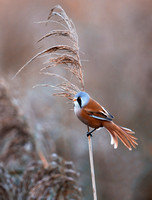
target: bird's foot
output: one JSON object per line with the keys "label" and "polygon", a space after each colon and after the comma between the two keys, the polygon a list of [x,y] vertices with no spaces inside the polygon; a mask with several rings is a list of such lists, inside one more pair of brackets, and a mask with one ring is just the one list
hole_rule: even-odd
{"label": "bird's foot", "polygon": [[92,132],[87,132],[87,137],[90,137],[88,136],[93,137],[91,133]]}

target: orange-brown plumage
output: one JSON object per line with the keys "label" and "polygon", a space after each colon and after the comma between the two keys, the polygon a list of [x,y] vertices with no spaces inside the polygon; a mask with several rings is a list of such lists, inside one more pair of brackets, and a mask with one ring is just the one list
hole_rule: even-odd
{"label": "orange-brown plumage", "polygon": [[74,100],[75,106],[74,111],[75,109],[75,113],[80,120],[89,127],[94,128],[94,130],[95,130],[101,127],[105,127],[108,130],[112,137],[112,139],[111,143],[114,144],[114,148],[117,148],[118,146],[118,138],[122,141],[125,146],[130,150],[132,149],[131,146],[135,148],[136,146],[134,145],[138,145],[136,141],[137,138],[133,136],[134,132],[132,130],[116,125],[113,121],[112,123],[113,116],[107,111],[96,101],[91,98],[90,97],[87,93],[83,92],[80,92],[75,96]]}
{"label": "orange-brown plumage", "polygon": [[[88,126],[93,128],[97,128],[102,127],[102,121],[98,119],[93,118],[90,116],[89,115],[89,114],[97,112],[96,115],[99,116],[98,112],[99,112],[100,109],[102,112],[102,109],[100,105],[101,104],[99,104],[95,101],[91,99],[90,99],[88,104],[81,109],[81,111],[77,114],[79,115],[77,115],[80,120]],[[103,116],[104,118],[104,115]]]}

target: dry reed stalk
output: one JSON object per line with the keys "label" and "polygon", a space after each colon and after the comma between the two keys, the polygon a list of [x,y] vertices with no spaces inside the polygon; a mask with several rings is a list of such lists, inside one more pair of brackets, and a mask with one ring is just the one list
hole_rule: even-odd
{"label": "dry reed stalk", "polygon": [[[62,37],[64,37],[68,39],[71,43],[71,45],[57,45],[49,48],[42,51],[37,54],[32,58],[21,68],[18,71],[13,78],[14,78],[26,67],[33,61],[37,58],[48,55],[50,56],[49,60],[46,62],[50,64],[49,65],[44,67],[40,70],[40,74],[47,75],[58,78],[63,81],[57,85],[43,84],[38,84],[33,87],[41,86],[46,87],[52,87],[59,91],[53,94],[55,96],[59,96],[67,98],[70,100],[72,100],[74,96],[77,92],[81,90],[83,91],[84,89],[84,82],[83,75],[82,66],[80,58],[79,51],[78,36],[74,25],[71,19],[67,16],[65,12],[62,8],[62,7],[58,5],[53,8],[52,8],[47,21],[42,21],[38,23],[43,23],[47,24],[53,22],[55,22],[60,25],[65,30],[54,30],[41,37],[38,41],[39,42],[43,41],[43,40],[53,36]],[[88,137],[89,151],[91,171],[92,184],[94,200],[97,200],[96,188],[94,171],[93,156],[91,139],[92,138]],[[61,66],[64,70],[69,71],[71,75],[71,77],[70,81],[61,75],[49,72],[48,69],[58,67],[56,66]],[[80,86],[80,88],[76,85],[72,83],[72,79],[74,76],[77,81],[77,82]],[[43,160],[45,166],[48,166],[48,164],[44,157],[42,155],[42,162]],[[58,22],[57,20],[50,20],[55,16],[59,18]]]}
{"label": "dry reed stalk", "polygon": [[39,150],[38,153],[39,156],[41,161],[42,161],[44,168],[48,168],[49,165],[48,162],[42,152]]}
{"label": "dry reed stalk", "polygon": [[[93,199],[96,200],[97,200],[96,184],[95,179],[95,174],[94,165],[93,154],[92,141],[91,136],[88,136],[88,140],[89,154],[90,161],[91,175],[92,185],[93,195]],[[89,133],[89,129],[88,127],[88,131]]]}

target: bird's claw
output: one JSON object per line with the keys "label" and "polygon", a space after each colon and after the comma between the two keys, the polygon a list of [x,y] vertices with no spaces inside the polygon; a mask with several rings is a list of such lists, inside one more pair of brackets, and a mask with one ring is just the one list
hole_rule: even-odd
{"label": "bird's claw", "polygon": [[89,132],[87,132],[87,137],[90,137],[88,136],[93,137],[91,133]]}

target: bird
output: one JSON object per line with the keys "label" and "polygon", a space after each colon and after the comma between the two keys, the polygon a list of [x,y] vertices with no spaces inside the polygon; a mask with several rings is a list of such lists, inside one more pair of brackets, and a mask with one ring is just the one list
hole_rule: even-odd
{"label": "bird", "polygon": [[[138,143],[136,142],[137,138],[132,134],[136,133],[130,129],[123,127],[118,125],[113,122],[113,115],[109,112],[95,100],[90,97],[89,94],[83,91],[79,91],[74,97],[73,99],[74,107],[74,112],[80,121],[87,125],[88,130],[87,133],[87,137],[92,136],[92,133],[98,129],[104,127],[107,129],[110,134],[111,138],[111,144],[114,145],[114,149],[117,149],[118,145],[118,137],[126,147],[130,150],[132,150],[132,146],[134,149]],[[91,127],[94,130],[89,131]]]}

